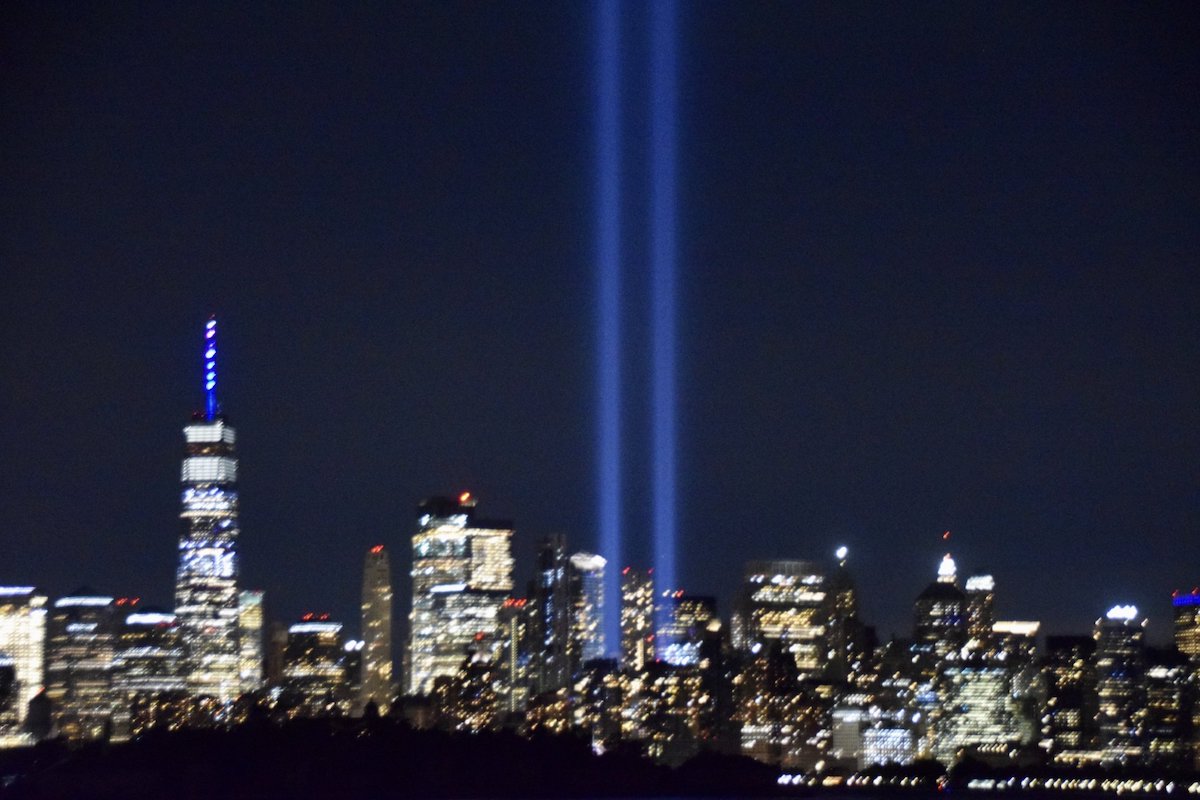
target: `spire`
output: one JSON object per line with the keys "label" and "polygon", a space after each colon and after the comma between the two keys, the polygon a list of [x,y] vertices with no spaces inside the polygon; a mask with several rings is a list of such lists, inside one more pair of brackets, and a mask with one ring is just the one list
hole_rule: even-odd
{"label": "spire", "polygon": [[205,411],[207,420],[212,421],[219,412],[216,389],[217,385],[216,357],[217,353],[217,324],[215,314],[208,319],[205,328],[204,352],[205,372],[205,390],[206,404]]}

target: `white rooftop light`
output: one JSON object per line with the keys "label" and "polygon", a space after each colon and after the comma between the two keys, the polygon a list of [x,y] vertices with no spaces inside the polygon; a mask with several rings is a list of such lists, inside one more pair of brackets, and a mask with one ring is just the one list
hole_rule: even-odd
{"label": "white rooftop light", "polygon": [[955,582],[957,571],[955,562],[948,552],[942,559],[938,567],[938,581],[941,582],[951,583]]}
{"label": "white rooftop light", "polygon": [[1107,619],[1112,620],[1129,621],[1135,619],[1138,615],[1138,608],[1134,605],[1116,605],[1109,609],[1106,615]]}

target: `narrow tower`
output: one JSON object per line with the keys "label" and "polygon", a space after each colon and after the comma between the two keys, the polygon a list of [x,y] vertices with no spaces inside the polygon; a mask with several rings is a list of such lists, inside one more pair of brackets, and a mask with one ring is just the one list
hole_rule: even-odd
{"label": "narrow tower", "polygon": [[375,545],[369,549],[365,557],[361,599],[363,644],[360,705],[364,707],[371,702],[375,703],[380,713],[387,713],[394,695],[391,637],[393,595],[388,554],[382,545]]}
{"label": "narrow tower", "polygon": [[210,696],[224,703],[235,699],[239,692],[239,662],[237,556],[238,523],[237,466],[234,429],[228,425],[217,401],[217,321],[210,317],[205,326],[203,354],[204,362],[205,411],[194,414],[191,423],[184,428],[186,452],[182,467],[182,527],[176,583],[176,610],[186,651],[187,689],[192,696]]}

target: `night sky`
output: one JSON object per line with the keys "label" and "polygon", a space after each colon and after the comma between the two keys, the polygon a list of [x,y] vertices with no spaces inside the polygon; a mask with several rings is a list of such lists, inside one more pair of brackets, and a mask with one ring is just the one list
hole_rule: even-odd
{"label": "night sky", "polygon": [[[0,14],[0,261],[3,268],[0,364],[0,583],[37,584],[54,595],[85,585],[170,606],[176,558],[182,426],[202,406],[200,340],[209,313],[221,317],[221,401],[239,434],[243,585],[266,589],[272,618],[326,609],[356,632],[362,555],[375,542],[389,546],[403,614],[416,502],[428,494],[474,491],[482,514],[515,519],[518,586],[530,576],[534,540],[559,530],[584,549],[596,546],[593,15],[583,4],[5,4]],[[747,558],[826,558],[846,543],[868,623],[907,635],[914,597],[934,576],[947,528],[961,572],[993,572],[1001,616],[1042,620],[1048,632],[1083,632],[1114,602],[1136,602],[1166,636],[1170,590],[1200,584],[1200,102],[1200,25],[1191,4],[893,4],[683,4],[679,39],[679,576],[688,592],[719,594],[724,614]],[[649,550],[648,30],[644,6],[628,2],[624,26],[626,534],[632,562],[646,562]]]}

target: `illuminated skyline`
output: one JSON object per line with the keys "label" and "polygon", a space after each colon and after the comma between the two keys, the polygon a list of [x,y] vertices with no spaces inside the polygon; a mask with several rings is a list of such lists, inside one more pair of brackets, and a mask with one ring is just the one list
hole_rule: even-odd
{"label": "illuminated skyline", "polygon": [[[75,9],[28,5],[8,9],[3,169],[9,193],[0,220],[7,272],[3,363],[6,464],[0,467],[1,542],[11,583],[35,582],[54,597],[88,584],[171,608],[178,541],[177,438],[181,410],[208,411],[197,385],[196,319],[221,312],[221,397],[237,403],[242,573],[283,620],[315,607],[355,620],[361,552],[378,542],[405,554],[411,503],[436,490],[469,489],[520,523],[513,550],[520,576],[541,536],[564,531],[576,547],[598,552],[597,465],[595,17],[577,9],[449,6],[324,8],[302,16],[246,7]],[[742,559],[809,559],[850,546],[864,618],[900,634],[947,528],[962,574],[994,574],[1000,615],[1041,619],[1047,633],[1077,630],[1120,599],[1147,610],[1152,641],[1170,634],[1161,593],[1195,586],[1200,510],[1195,501],[1197,296],[1195,40],[1189,16],[1170,4],[1045,15],[1039,8],[679,5],[676,378],[677,584],[729,607]],[[621,240],[629,244],[621,343],[624,566],[653,563],[652,352],[650,13],[620,8]],[[406,616],[411,584],[397,562],[396,618]]]}

